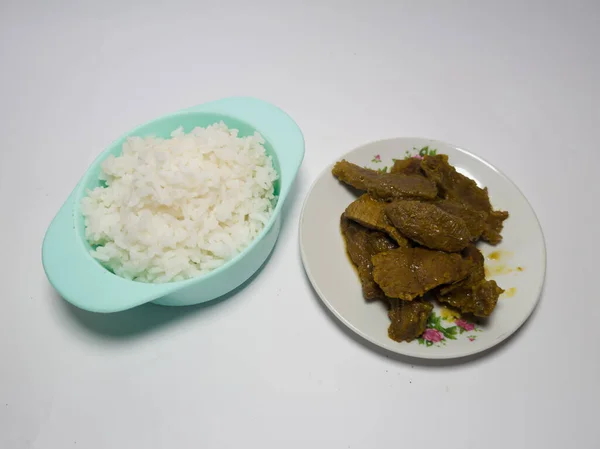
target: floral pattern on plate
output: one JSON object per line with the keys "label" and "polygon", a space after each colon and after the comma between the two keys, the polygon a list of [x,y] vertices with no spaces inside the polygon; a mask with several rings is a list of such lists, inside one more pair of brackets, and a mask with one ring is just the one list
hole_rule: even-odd
{"label": "floral pattern on plate", "polygon": [[424,333],[417,339],[418,343],[429,347],[434,346],[445,346],[448,340],[456,340],[458,336],[465,334],[466,338],[472,342],[476,340],[477,336],[474,332],[480,332],[483,330],[474,323],[462,318],[456,318],[452,317],[451,326],[445,327],[442,322],[447,320],[433,311],[429,318]]}

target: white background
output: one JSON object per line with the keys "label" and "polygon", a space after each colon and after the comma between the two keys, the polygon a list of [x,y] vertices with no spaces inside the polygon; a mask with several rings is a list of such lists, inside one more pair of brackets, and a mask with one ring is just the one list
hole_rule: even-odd
{"label": "white background", "polygon": [[[449,448],[562,447],[597,448],[600,357],[598,270],[598,203],[600,100],[600,2],[588,2],[326,1],[171,1],[19,2],[0,2],[0,280],[0,448],[341,448],[440,447]],[[405,135],[441,139],[472,150],[500,168],[524,191],[540,218],[548,248],[547,280],[542,300],[528,323],[503,345],[479,358],[452,363],[409,361],[376,351],[349,334],[327,313],[307,283],[299,257],[297,231],[302,200],[319,172],[344,152],[371,140]],[[39,256],[45,228],[89,164],[106,145],[135,125],[184,107],[231,95],[252,95],[277,104],[294,117],[306,136],[306,157],[287,209],[280,239],[268,265],[250,285],[233,298],[203,307],[169,309],[150,305],[115,315],[95,315],[73,308],[58,297],[46,281]]]}

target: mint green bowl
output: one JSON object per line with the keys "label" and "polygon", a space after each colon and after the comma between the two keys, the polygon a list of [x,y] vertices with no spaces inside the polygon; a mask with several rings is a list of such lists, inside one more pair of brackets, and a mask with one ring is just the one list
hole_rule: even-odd
{"label": "mint green bowl", "polygon": [[[42,258],[44,269],[50,282],[62,297],[75,306],[89,311],[106,313],[125,310],[149,302],[165,305],[178,306],[197,304],[220,297],[239,286],[252,276],[263,264],[275,245],[280,229],[282,208],[302,162],[304,154],[304,139],[299,127],[285,112],[270,104],[257,99],[240,97],[223,99],[164,116],[140,126],[118,139],[99,156],[87,171],[49,226],[43,243]],[[102,161],[111,154],[118,155],[126,138],[130,136],[146,136],[169,137],[171,132],[181,125],[187,133],[197,126],[203,127],[222,120],[228,127],[238,129],[240,136],[252,135],[256,130],[264,137],[266,150],[272,156],[279,178],[274,189],[278,197],[272,217],[262,232],[244,251],[222,266],[205,275],[184,281],[161,284],[149,284],[128,280],[117,276],[105,268],[90,255],[90,247],[85,238],[83,218],[80,211],[80,202],[88,190],[100,185],[98,177]]]}

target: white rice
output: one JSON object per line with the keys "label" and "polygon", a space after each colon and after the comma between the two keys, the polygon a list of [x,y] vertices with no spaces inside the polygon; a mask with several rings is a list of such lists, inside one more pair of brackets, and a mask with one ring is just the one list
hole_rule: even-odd
{"label": "white rice", "polygon": [[235,129],[230,129],[222,122],[203,128],[198,127],[187,134],[180,128],[171,133],[171,139],[130,137],[124,144],[121,157],[110,156],[103,162],[100,179],[106,181],[106,187],[94,188],[81,202],[86,238],[93,247],[92,255],[118,276],[138,281],[159,283],[183,280],[207,273],[222,265],[249,245],[258,235],[270,219],[275,201],[274,185],[277,175],[270,157],[266,154],[262,137],[257,133],[250,137],[238,137]]}

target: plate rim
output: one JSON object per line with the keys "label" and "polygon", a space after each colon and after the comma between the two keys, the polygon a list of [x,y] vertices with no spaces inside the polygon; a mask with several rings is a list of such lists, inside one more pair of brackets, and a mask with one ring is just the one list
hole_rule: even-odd
{"label": "plate rim", "polygon": [[[516,333],[531,316],[540,302],[546,277],[547,265],[547,254],[546,241],[540,220],[530,202],[515,182],[510,179],[505,173],[483,158],[461,147],[451,143],[429,138],[405,136],[380,139],[364,143],[337,157],[334,162],[328,164],[317,176],[312,183],[304,199],[300,215],[299,226],[299,240],[300,251],[303,267],[313,289],[321,301],[333,315],[354,333],[375,346],[402,356],[423,359],[435,359],[439,360],[463,358],[484,352],[498,345]],[[398,140],[419,140],[442,144],[473,158],[488,167],[513,186],[525,201],[534,216],[541,237],[542,247],[543,268],[540,282],[536,289],[536,297],[527,312],[515,326],[489,343],[473,346],[473,350],[464,352],[432,353],[428,355],[410,354],[402,350],[402,346],[394,347],[390,344],[383,344],[373,339],[366,333],[357,328],[345,318],[327,301],[314,278],[306,260],[306,256],[303,241],[303,227],[306,207],[316,185],[326,173],[330,171],[336,161],[343,159],[352,153],[368,145]]]}

